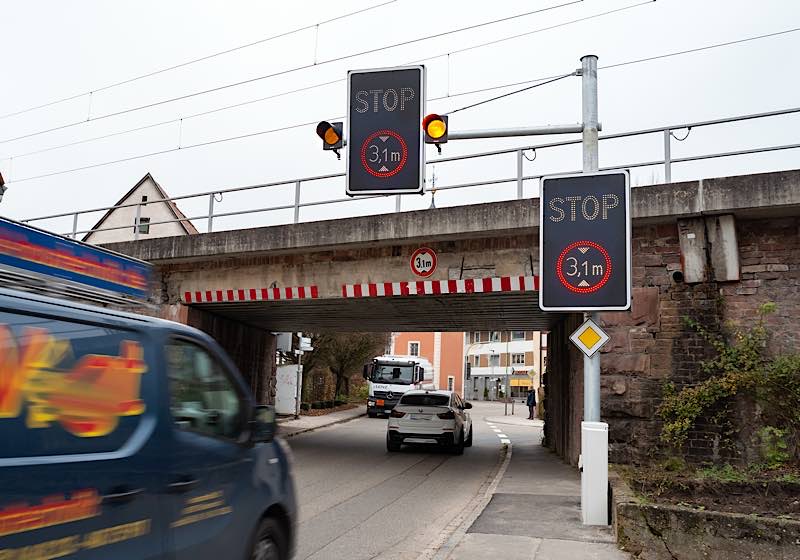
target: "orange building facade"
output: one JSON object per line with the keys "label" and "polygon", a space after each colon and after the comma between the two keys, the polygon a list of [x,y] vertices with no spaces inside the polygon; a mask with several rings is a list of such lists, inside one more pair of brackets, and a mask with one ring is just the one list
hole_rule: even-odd
{"label": "orange building facade", "polygon": [[392,334],[391,347],[391,355],[407,355],[423,357],[433,364],[434,374],[434,384],[437,389],[452,390],[464,397],[464,356],[465,334],[460,332],[406,332]]}

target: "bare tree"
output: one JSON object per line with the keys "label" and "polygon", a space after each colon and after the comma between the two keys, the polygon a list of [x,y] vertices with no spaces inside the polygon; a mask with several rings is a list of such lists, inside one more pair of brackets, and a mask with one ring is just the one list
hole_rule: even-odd
{"label": "bare tree", "polygon": [[349,394],[350,386],[349,387],[350,376],[361,371],[363,365],[375,356],[383,353],[386,347],[388,337],[387,333],[332,333],[320,335],[318,342],[319,350],[324,355],[319,357],[325,362],[336,379],[335,394]]}

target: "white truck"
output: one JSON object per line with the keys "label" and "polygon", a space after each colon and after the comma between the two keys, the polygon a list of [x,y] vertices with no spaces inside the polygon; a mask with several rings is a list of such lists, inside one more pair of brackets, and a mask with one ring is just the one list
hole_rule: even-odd
{"label": "white truck", "polygon": [[413,389],[434,389],[433,378],[433,365],[426,359],[418,356],[388,355],[374,357],[372,362],[365,365],[363,371],[363,377],[367,380],[369,389],[367,412],[370,418],[376,417],[380,414],[388,414],[395,406],[406,391]]}

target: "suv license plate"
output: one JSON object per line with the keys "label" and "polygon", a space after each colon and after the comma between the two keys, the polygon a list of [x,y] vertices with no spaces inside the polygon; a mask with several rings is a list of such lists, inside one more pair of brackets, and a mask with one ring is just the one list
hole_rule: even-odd
{"label": "suv license plate", "polygon": [[426,414],[411,414],[411,420],[430,420],[431,416],[432,415]]}

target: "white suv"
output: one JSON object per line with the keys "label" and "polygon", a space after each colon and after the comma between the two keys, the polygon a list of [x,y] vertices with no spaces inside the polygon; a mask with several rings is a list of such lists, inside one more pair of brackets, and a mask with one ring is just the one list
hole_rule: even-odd
{"label": "white suv", "polygon": [[467,410],[472,408],[471,404],[463,401],[459,395],[450,391],[422,390],[412,390],[405,393],[390,414],[387,435],[387,451],[392,452],[399,451],[403,443],[433,443],[448,447],[456,454],[462,454],[465,447],[471,447],[473,438],[471,418]]}

